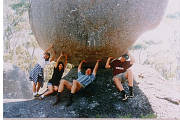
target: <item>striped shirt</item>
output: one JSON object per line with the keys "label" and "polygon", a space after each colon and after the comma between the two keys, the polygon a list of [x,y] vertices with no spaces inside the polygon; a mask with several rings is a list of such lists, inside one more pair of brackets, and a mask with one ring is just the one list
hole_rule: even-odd
{"label": "striped shirt", "polygon": [[84,75],[81,71],[79,72],[78,73],[78,77],[77,81],[81,83],[83,87],[85,87],[91,83],[95,80],[95,75],[94,74],[88,75]]}

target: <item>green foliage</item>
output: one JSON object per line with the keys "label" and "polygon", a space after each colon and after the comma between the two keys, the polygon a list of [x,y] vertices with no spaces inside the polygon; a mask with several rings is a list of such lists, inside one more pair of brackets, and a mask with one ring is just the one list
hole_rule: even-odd
{"label": "green foliage", "polygon": [[20,0],[20,1],[9,6],[18,14],[20,15],[24,15],[22,14],[27,11],[29,7],[30,4],[29,4],[27,0]]}
{"label": "green foliage", "polygon": [[156,115],[152,113],[153,114],[148,114],[144,116],[145,115],[141,115],[140,119],[141,118],[157,118],[157,115]]}
{"label": "green foliage", "polygon": [[97,113],[96,118],[100,118],[102,117],[98,114]]}
{"label": "green foliage", "polygon": [[131,50],[135,50],[146,49],[150,46],[152,45],[159,44],[151,40],[147,40],[149,41],[142,41],[141,43],[137,43],[131,47]]}
{"label": "green foliage", "polygon": [[23,16],[26,11],[27,13],[28,7],[29,9],[29,4],[27,0],[19,0],[16,2],[12,2],[14,3],[8,6],[15,12],[13,13],[11,13],[11,12],[6,15],[4,19],[6,22],[4,29],[4,34],[3,36],[5,48],[3,48],[7,51],[11,50],[10,49],[11,40],[10,42],[11,38],[12,39],[14,34],[21,30],[22,28],[20,24],[21,23],[24,21],[25,21],[24,16]]}
{"label": "green foliage", "polygon": [[108,116],[106,115],[101,115],[97,114],[96,117],[97,118],[108,118]]}
{"label": "green foliage", "polygon": [[[4,21],[6,21],[4,24],[4,45],[5,45],[4,49],[5,49],[3,58],[4,60],[4,62],[9,62],[15,64],[27,73],[36,62],[37,60],[34,56],[33,58],[34,52],[31,53],[31,49],[35,50],[35,49],[38,45],[36,41],[35,40],[34,36],[32,36],[32,33],[29,25],[28,24],[28,19],[27,14],[29,6],[28,0],[15,0],[17,1],[12,1],[8,3],[8,10],[4,18]],[[28,33],[24,33],[24,31],[29,31],[29,35]],[[21,37],[24,36],[24,38]]]}
{"label": "green foliage", "polygon": [[176,19],[180,19],[180,12],[177,12],[173,14],[169,14],[168,13],[167,18]]}
{"label": "green foliage", "polygon": [[118,115],[118,118],[132,118],[131,114],[126,114],[128,115],[122,116]]}
{"label": "green foliage", "polygon": [[140,49],[144,49],[146,47],[141,44],[137,44],[131,47],[133,48],[130,49],[136,50]]}

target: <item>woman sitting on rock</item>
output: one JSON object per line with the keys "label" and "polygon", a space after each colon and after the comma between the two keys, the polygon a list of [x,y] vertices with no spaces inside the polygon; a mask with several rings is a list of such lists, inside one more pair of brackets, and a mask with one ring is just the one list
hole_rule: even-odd
{"label": "woman sitting on rock", "polygon": [[[62,53],[61,54],[58,58],[56,62],[56,64],[54,68],[54,73],[53,71],[52,79],[49,80],[48,85],[48,91],[47,91],[38,98],[42,99],[44,98],[44,97],[49,95],[56,91],[58,91],[58,89],[60,82],[61,79],[67,64],[67,55],[66,55]],[[59,60],[64,56],[65,57],[65,61],[64,63]]]}

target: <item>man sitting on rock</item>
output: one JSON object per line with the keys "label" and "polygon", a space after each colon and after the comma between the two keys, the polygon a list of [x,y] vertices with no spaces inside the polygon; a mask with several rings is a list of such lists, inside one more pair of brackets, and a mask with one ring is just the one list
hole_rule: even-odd
{"label": "man sitting on rock", "polygon": [[87,62],[84,60],[82,60],[78,67],[78,78],[77,80],[73,80],[73,83],[70,82],[66,80],[61,80],[58,91],[56,101],[53,105],[55,105],[59,103],[60,102],[60,98],[62,91],[63,93],[64,87],[64,86],[69,90],[71,90],[70,96],[68,101],[66,105],[66,106],[70,106],[72,103],[72,99],[75,93],[79,91],[80,89],[84,88],[94,81],[95,79],[95,78],[98,68],[100,60],[97,60],[96,64],[93,70],[93,73],[91,68],[86,69],[85,74],[85,75],[81,72],[82,64]]}
{"label": "man sitting on rock", "polygon": [[[128,97],[132,97],[134,96],[133,91],[133,76],[132,72],[130,68],[134,63],[134,58],[128,53],[126,54],[125,54],[118,58],[119,59],[110,60],[114,58],[113,57],[109,57],[106,63],[105,69],[106,67],[107,69],[112,68],[113,70],[113,79],[115,84],[117,88],[121,92],[122,96],[122,100],[124,101],[127,100]],[[125,82],[126,80],[128,81],[129,91],[129,96],[127,96],[126,92],[125,92],[123,87],[121,83]]]}

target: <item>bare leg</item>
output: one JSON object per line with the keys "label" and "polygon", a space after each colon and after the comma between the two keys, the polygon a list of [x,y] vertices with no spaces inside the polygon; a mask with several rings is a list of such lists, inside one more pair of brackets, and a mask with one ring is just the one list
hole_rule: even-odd
{"label": "bare leg", "polygon": [[72,84],[69,82],[65,80],[61,80],[59,87],[58,92],[62,92],[64,90],[64,86],[67,86],[65,87],[69,90],[71,90]]}
{"label": "bare leg", "polygon": [[36,93],[36,85],[33,81],[33,93]]}
{"label": "bare leg", "polygon": [[72,95],[73,94],[80,90],[82,87],[80,83],[76,80],[73,80],[73,84],[71,90]]}
{"label": "bare leg", "polygon": [[41,83],[39,82],[37,82],[37,91],[38,93],[41,86]]}
{"label": "bare leg", "polygon": [[76,92],[78,92],[82,87],[82,86],[77,80],[77,87]]}
{"label": "bare leg", "polygon": [[69,99],[66,105],[67,107],[71,105],[73,101],[72,99],[73,99],[74,94],[82,88],[81,84],[76,80],[73,80],[73,84],[71,88],[71,92],[69,98]]}
{"label": "bare leg", "polygon": [[51,84],[49,87],[48,85],[48,91],[43,94],[45,96],[47,96],[53,93],[54,92],[53,87]]}
{"label": "bare leg", "polygon": [[63,92],[64,88],[65,85],[67,89],[71,90],[72,84],[69,82],[65,80],[61,80],[60,83],[58,90],[58,92],[56,98],[56,102],[52,105],[56,105],[60,102],[61,96],[61,92]]}
{"label": "bare leg", "polygon": [[124,90],[123,85],[122,87],[121,80],[119,78],[115,78],[113,79],[115,84],[118,90],[119,89],[120,91]]}
{"label": "bare leg", "polygon": [[114,78],[114,82],[117,88],[118,88],[122,95],[122,99],[123,101],[127,100],[127,96],[122,85],[121,80],[120,78]]}
{"label": "bare leg", "polygon": [[56,91],[58,91],[58,86],[53,86],[53,90]]}
{"label": "bare leg", "polygon": [[128,80],[128,86],[134,87],[133,86],[133,75],[131,70],[128,70],[127,72],[127,76],[126,77]]}

